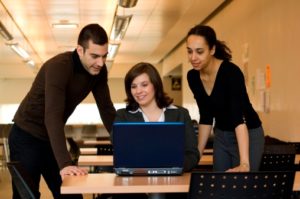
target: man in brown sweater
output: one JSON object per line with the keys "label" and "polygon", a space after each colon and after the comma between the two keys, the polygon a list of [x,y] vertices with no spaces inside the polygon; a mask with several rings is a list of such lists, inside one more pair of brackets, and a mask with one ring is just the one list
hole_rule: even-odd
{"label": "man in brown sweater", "polygon": [[[34,195],[39,199],[39,182],[42,174],[55,199],[66,197],[60,194],[60,188],[63,176],[68,175],[86,175],[87,171],[72,164],[71,158],[67,150],[64,129],[65,123],[76,107],[90,92],[92,92],[105,127],[110,133],[115,116],[116,111],[111,100],[108,84],[107,69],[105,63],[108,52],[108,38],[104,29],[97,24],[89,24],[82,29],[79,35],[77,48],[72,52],[66,52],[55,56],[44,63],[36,77],[29,92],[21,103],[13,119],[14,124],[10,133],[9,140],[10,152],[12,161],[19,161],[22,165],[30,174],[35,185]],[[20,198],[14,185],[13,198]]]}

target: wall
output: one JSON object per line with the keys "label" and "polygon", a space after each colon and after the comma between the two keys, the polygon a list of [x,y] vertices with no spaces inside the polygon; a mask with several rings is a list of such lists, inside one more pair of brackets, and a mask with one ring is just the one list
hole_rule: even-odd
{"label": "wall", "polygon": [[173,100],[173,104],[177,105],[182,106],[182,87],[180,90],[176,90],[172,89],[172,78],[167,76],[162,79],[163,80],[164,90]]}
{"label": "wall", "polygon": [[[266,133],[287,141],[300,141],[300,125],[298,121],[300,117],[300,90],[297,88],[299,80],[300,68],[298,59],[300,42],[299,36],[300,32],[299,20],[300,16],[300,0],[232,0],[224,9],[207,23],[214,27],[220,40],[225,40],[233,52],[233,61],[243,69],[243,53],[245,53],[245,44],[247,44],[249,53],[248,72],[248,91],[254,106],[258,111],[261,117]],[[187,60],[185,44],[182,44],[168,57],[164,61],[160,70],[163,76],[180,64],[182,64],[182,100],[183,106],[187,107],[190,111],[192,118],[199,119],[198,110],[192,95],[188,87],[186,80],[186,73],[191,67]],[[15,82],[8,79],[2,79],[0,82],[0,103],[19,103],[25,95],[30,87],[32,81],[26,79]],[[267,90],[270,94],[270,109],[268,113],[260,109],[261,92],[257,87],[257,70],[264,72],[267,64],[271,66],[271,87]],[[109,81],[113,103],[121,103],[125,98],[123,80],[110,77]],[[84,102],[93,102],[93,98],[89,97]]]}
{"label": "wall", "polygon": [[[1,92],[0,100],[0,104],[19,104],[20,102],[25,96],[29,90],[31,86],[33,80],[31,79],[0,79],[0,94]],[[112,99],[114,103],[123,103],[125,98],[125,93],[123,84],[124,80],[119,78],[111,78],[108,82],[110,89]],[[84,101],[84,103],[94,103],[94,99],[91,93]]]}
{"label": "wall", "polygon": [[[247,84],[249,94],[254,106],[261,117],[266,134],[288,141],[300,141],[300,124],[297,119],[300,118],[300,90],[296,87],[298,82],[300,72],[299,61],[300,29],[299,23],[300,13],[300,0],[261,0],[257,1],[249,0],[235,0],[228,4],[223,10],[210,20],[207,24],[213,27],[216,31],[219,39],[225,41],[231,49],[233,53],[233,61],[237,64],[244,70],[245,55],[248,48],[248,65],[245,71],[248,78]],[[186,76],[186,72],[190,69],[190,65],[186,61],[185,43],[164,61],[169,62],[174,61],[173,56],[182,57],[182,60],[174,63],[174,67],[181,62],[183,63],[183,77]],[[270,88],[258,88],[263,86],[259,80],[265,73],[266,65],[270,65],[271,71],[271,83]],[[183,90],[183,103],[189,106],[194,107],[191,101],[193,98],[189,89]],[[264,103],[262,94],[269,93],[269,110],[266,111],[262,108]],[[194,113],[194,109],[190,108],[191,112]],[[186,84],[186,80],[182,83]]]}

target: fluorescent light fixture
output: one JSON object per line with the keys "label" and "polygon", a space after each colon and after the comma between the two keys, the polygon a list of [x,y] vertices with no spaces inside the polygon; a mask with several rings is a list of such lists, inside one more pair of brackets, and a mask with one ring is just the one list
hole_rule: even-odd
{"label": "fluorescent light fixture", "polygon": [[52,26],[53,28],[60,29],[74,29],[78,28],[78,24],[76,23],[53,23]]}
{"label": "fluorescent light fixture", "polygon": [[13,51],[19,55],[24,61],[28,61],[30,57],[28,53],[23,48],[18,45],[18,43],[13,43],[15,44],[9,44],[9,45]]}
{"label": "fluorescent light fixture", "polygon": [[119,48],[120,44],[109,44],[108,49],[108,58],[107,56],[108,60],[113,60],[116,55],[117,52]]}
{"label": "fluorescent light fixture", "polygon": [[115,15],[110,36],[110,40],[117,42],[121,40],[124,36],[129,25],[130,21],[132,17],[132,15],[125,16],[121,16]]}
{"label": "fluorescent light fixture", "polygon": [[6,28],[0,20],[0,33],[3,38],[8,41],[13,40],[13,37]]}
{"label": "fluorescent light fixture", "polygon": [[108,71],[110,71],[110,69],[111,69],[113,64],[113,60],[107,60],[109,61],[105,61],[107,62],[105,63]]}
{"label": "fluorescent light fixture", "polygon": [[119,0],[119,6],[126,8],[130,8],[135,6],[136,5],[138,0]]}
{"label": "fluorescent light fixture", "polygon": [[26,63],[29,67],[34,69],[35,67],[35,62],[33,60],[30,60],[26,61]]}

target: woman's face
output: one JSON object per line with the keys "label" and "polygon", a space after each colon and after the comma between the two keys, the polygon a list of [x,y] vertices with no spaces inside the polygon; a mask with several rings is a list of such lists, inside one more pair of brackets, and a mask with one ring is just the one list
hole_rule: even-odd
{"label": "woman's face", "polygon": [[195,70],[201,70],[206,68],[209,64],[213,56],[215,51],[215,47],[214,47],[211,49],[209,49],[209,47],[204,37],[196,35],[190,35],[187,39],[187,43],[186,41],[187,47],[187,52],[189,61],[192,65]]}
{"label": "woman's face", "polygon": [[135,78],[132,82],[131,87],[131,93],[136,102],[138,103],[140,107],[143,107],[151,105],[152,103],[156,103],[155,98],[155,91],[154,87],[149,78],[148,74],[144,73]]}

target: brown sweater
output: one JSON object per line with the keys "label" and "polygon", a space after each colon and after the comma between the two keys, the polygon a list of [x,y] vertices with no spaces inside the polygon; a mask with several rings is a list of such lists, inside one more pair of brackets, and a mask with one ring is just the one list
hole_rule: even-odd
{"label": "brown sweater", "polygon": [[110,97],[107,81],[107,70],[106,66],[102,68],[100,73],[94,76],[90,75],[83,67],[76,51],[73,52],[66,52],[58,55],[50,59],[43,65],[34,81],[30,90],[21,103],[13,119],[16,124],[21,128],[36,137],[42,140],[50,141],[57,162],[60,169],[71,164],[71,159],[67,150],[64,131],[64,127],[67,120],[80,102],[92,91],[95,100],[105,127],[110,133],[116,112]]}

